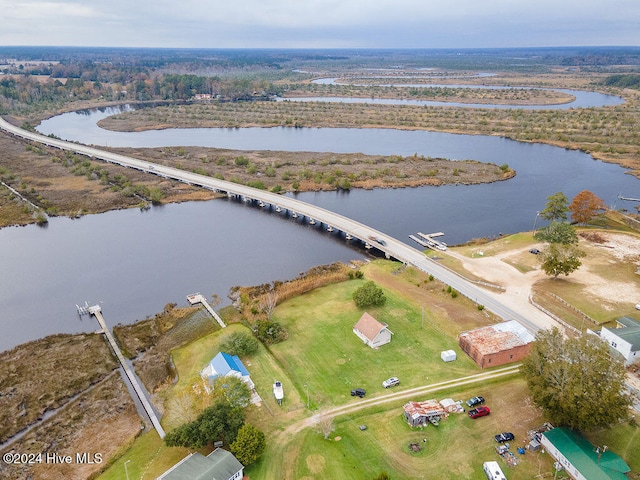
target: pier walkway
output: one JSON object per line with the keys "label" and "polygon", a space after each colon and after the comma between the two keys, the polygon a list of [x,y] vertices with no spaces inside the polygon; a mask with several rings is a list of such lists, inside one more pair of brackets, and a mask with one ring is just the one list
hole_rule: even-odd
{"label": "pier walkway", "polygon": [[127,363],[125,358],[122,354],[102,315],[100,306],[96,305],[86,308],[87,312],[96,318],[102,330],[108,340],[126,375],[129,381],[140,401],[150,420],[162,440],[165,436],[165,433],[158,419],[150,402],[146,396],[137,378]]}
{"label": "pier walkway", "polygon": [[205,297],[199,293],[195,294],[187,295],[187,299],[192,306],[199,303],[202,304],[205,308],[218,323],[223,329],[227,326],[224,322],[211,306],[208,303]]}

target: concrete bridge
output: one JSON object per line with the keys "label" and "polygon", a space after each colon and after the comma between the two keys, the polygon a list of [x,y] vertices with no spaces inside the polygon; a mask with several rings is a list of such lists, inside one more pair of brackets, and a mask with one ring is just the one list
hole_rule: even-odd
{"label": "concrete bridge", "polygon": [[286,211],[294,218],[303,216],[312,224],[322,223],[330,231],[342,231],[347,239],[359,239],[369,248],[375,248],[383,252],[387,258],[392,258],[432,275],[453,288],[476,303],[483,306],[506,320],[517,320],[534,334],[540,328],[546,328],[552,325],[550,319],[530,305],[524,305],[517,311],[501,300],[499,294],[480,289],[470,282],[425,256],[424,253],[382,232],[349,218],[328,210],[288,197],[262,190],[190,172],[145,161],[83,145],[60,140],[24,130],[11,124],[0,117],[0,128],[14,135],[28,140],[111,163],[208,189],[217,192],[239,197],[248,202],[256,202],[259,206],[272,207],[277,211]]}

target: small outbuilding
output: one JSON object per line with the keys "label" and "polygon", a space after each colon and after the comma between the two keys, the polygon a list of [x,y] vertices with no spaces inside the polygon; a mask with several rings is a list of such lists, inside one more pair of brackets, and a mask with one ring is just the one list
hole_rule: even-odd
{"label": "small outbuilding", "polygon": [[453,350],[447,350],[441,352],[441,358],[444,362],[448,362],[455,361],[457,357],[456,352]]}
{"label": "small outbuilding", "polygon": [[459,338],[459,344],[462,350],[478,364],[481,368],[498,366],[522,360],[530,351],[531,345],[535,338],[523,325],[513,320],[462,333]]}
{"label": "small outbuilding", "polygon": [[447,416],[447,413],[443,407],[437,400],[428,400],[421,402],[408,402],[403,407],[404,416],[410,426],[414,427],[419,426],[425,426],[431,423],[437,422]]}
{"label": "small outbuilding", "polygon": [[447,413],[460,413],[464,412],[464,408],[460,404],[460,403],[455,401],[451,398],[447,398],[440,401],[440,404]]}
{"label": "small outbuilding", "polygon": [[372,316],[366,312],[365,312],[354,326],[353,331],[364,343],[372,348],[376,349],[383,345],[390,343],[393,333],[388,329],[388,325],[377,320]]}

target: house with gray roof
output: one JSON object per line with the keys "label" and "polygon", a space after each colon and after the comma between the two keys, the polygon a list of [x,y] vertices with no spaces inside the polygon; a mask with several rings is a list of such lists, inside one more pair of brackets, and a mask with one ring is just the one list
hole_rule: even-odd
{"label": "house with gray roof", "polygon": [[640,359],[640,321],[634,319],[630,317],[622,317],[616,320],[616,328],[601,327],[600,337],[605,341],[615,350],[621,354],[624,359],[626,366]]}
{"label": "house with gray roof", "polygon": [[227,451],[220,448],[217,448],[207,456],[205,456],[197,452],[191,454],[157,478],[157,480],[239,480],[243,478],[243,465],[238,461],[234,455]]}

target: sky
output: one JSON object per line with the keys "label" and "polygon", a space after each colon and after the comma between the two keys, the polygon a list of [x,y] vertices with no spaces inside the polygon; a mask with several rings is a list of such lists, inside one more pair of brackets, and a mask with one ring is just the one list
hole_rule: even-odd
{"label": "sky", "polygon": [[477,48],[575,46],[640,46],[640,0],[237,0],[0,0],[0,45],[208,48]]}

